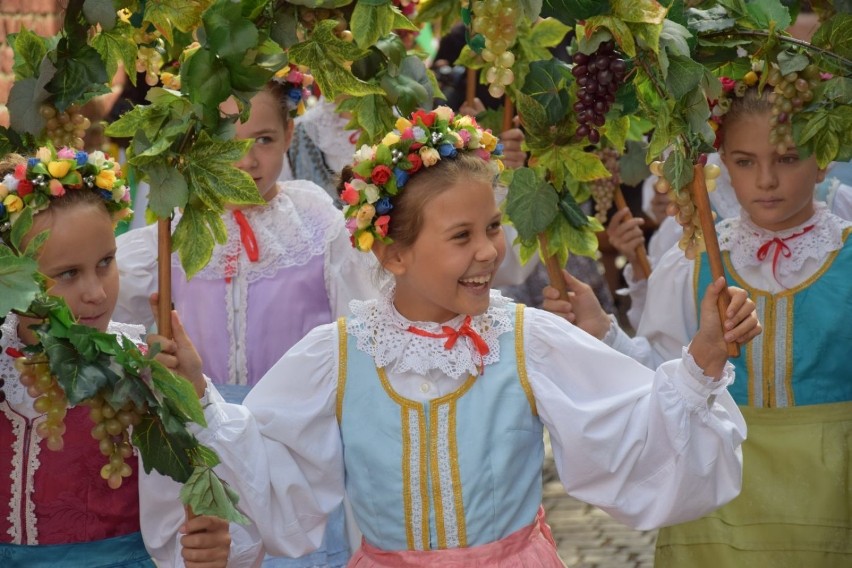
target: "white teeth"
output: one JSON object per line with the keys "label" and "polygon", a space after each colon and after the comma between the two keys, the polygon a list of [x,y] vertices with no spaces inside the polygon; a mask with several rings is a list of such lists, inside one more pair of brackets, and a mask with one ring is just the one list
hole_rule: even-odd
{"label": "white teeth", "polygon": [[465,279],[461,279],[460,282],[465,283],[480,284],[484,284],[490,282],[490,275],[485,275],[487,276],[483,276]]}

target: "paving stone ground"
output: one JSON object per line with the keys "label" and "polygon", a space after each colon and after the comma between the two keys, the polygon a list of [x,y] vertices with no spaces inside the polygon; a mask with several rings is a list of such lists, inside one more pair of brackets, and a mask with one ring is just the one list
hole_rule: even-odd
{"label": "paving stone ground", "polygon": [[546,440],[547,453],[544,472],[543,502],[549,524],[558,547],[560,556],[569,568],[653,568],[656,531],[636,531],[616,521],[597,508],[567,496],[558,479],[549,448],[549,444]]}

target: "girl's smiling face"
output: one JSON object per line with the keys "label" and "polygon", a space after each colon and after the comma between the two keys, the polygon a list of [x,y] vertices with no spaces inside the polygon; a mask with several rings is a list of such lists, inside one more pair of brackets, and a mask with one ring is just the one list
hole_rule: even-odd
{"label": "girl's smiling face", "polygon": [[793,147],[783,154],[778,155],[775,145],[770,143],[770,112],[752,114],[742,114],[724,124],[724,140],[721,156],[730,176],[738,201],[754,223],[770,231],[779,231],[795,227],[807,221],[814,213],[814,186],[825,178],[825,170],[819,168],[814,157],[800,158],[797,150]]}
{"label": "girl's smiling face", "polygon": [[423,223],[414,244],[407,247],[389,246],[380,257],[384,265],[396,278],[395,307],[405,318],[415,321],[445,322],[460,314],[477,315],[486,311],[489,305],[491,282],[505,255],[506,247],[501,224],[502,215],[496,204],[492,185],[479,179],[461,179],[428,201],[422,208]]}

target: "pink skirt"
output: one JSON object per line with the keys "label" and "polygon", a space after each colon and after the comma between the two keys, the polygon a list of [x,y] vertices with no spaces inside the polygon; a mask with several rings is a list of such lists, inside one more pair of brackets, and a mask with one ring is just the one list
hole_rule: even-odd
{"label": "pink skirt", "polygon": [[541,507],[535,520],[531,525],[525,527],[498,541],[488,544],[464,548],[424,551],[384,551],[363,541],[361,547],[350,560],[347,568],[424,568],[428,567],[455,568],[485,567],[502,568],[566,568],[560,559],[549,527],[544,520],[544,511]]}

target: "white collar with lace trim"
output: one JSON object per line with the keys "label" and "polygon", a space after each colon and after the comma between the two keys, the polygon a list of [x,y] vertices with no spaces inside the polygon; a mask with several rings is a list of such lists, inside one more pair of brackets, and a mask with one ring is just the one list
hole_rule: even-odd
{"label": "white collar with lace trim", "polygon": [[394,287],[390,286],[379,299],[366,301],[353,300],[350,304],[352,316],[347,323],[347,332],[357,338],[357,348],[373,358],[377,367],[383,367],[393,374],[408,372],[423,374],[435,369],[456,380],[479,374],[480,361],[485,366],[500,361],[499,336],[513,328],[513,315],[507,307],[511,302],[496,290],[491,291],[489,308],[481,315],[472,317],[470,325],[483,339],[489,350],[481,359],[471,340],[466,337],[460,338],[451,349],[445,349],[443,340],[417,335],[406,330],[411,326],[433,333],[441,333],[443,325],[458,329],[466,316],[460,315],[444,323],[410,321],[400,314],[393,305]]}
{"label": "white collar with lace trim", "polygon": [[830,213],[825,204],[820,202],[815,202],[815,213],[810,219],[795,227],[777,232],[770,231],[758,226],[742,211],[740,217],[721,221],[718,226],[719,242],[721,250],[730,251],[732,264],[737,268],[756,266],[772,260],[759,260],[757,253],[761,246],[775,238],[784,239],[802,232],[807,226],[814,225],[813,229],[784,242],[790,251],[790,256],[783,255],[778,258],[777,273],[783,276],[797,273],[808,259],[822,260],[830,253],[843,247],[843,231],[852,224]]}
{"label": "white collar with lace trim", "polygon": [[[215,246],[209,264],[194,277],[209,280],[217,280],[236,275],[249,282],[273,276],[280,269],[292,266],[303,266],[315,256],[324,254],[330,242],[334,241],[345,228],[343,216],[323,189],[308,181],[297,180],[279,183],[279,193],[265,206],[253,207],[241,210],[253,230],[258,247],[259,259],[255,262],[250,262],[241,242],[239,227],[230,210],[222,216],[228,235],[227,244]],[[180,266],[179,258],[173,254],[172,266]]]}
{"label": "white collar with lace trim", "polygon": [[[9,313],[0,329],[0,375],[5,381],[3,389],[10,404],[14,405],[22,403],[27,399],[33,400],[28,394],[25,386],[19,382],[19,373],[15,368],[14,363],[15,357],[6,352],[7,348],[19,351],[23,350],[25,346],[18,336],[18,325],[19,319],[17,315]],[[112,334],[125,336],[138,345],[142,344],[142,337],[145,332],[144,326],[110,321],[107,332]]]}

